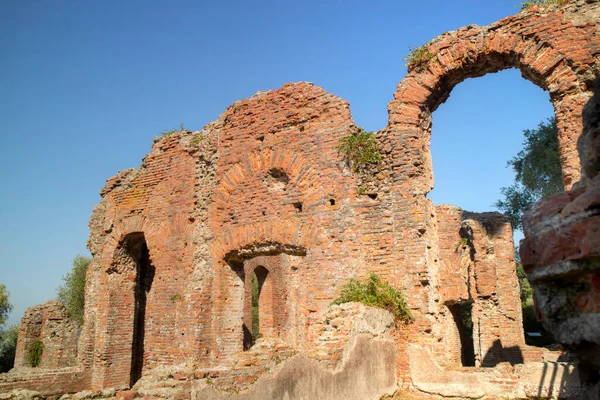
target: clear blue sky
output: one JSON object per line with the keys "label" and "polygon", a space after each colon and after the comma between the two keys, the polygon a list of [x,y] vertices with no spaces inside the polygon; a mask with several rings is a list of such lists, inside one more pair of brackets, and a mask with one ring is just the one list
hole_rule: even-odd
{"label": "clear blue sky", "polygon": [[[349,101],[355,122],[368,130],[382,129],[387,123],[387,105],[406,70],[402,62],[409,45],[421,45],[440,33],[470,24],[486,25],[518,11],[517,0],[404,2],[400,1],[200,1],[128,1],[7,0],[0,2],[0,113],[2,140],[0,151],[0,283],[6,283],[15,307],[9,322],[18,322],[25,308],[53,298],[62,275],[71,269],[71,260],[77,253],[87,255],[88,221],[105,180],[124,168],[138,167],[157,133],[183,124],[194,131],[216,118],[231,102],[291,81],[310,81]],[[510,70],[461,83],[434,115],[432,145],[436,188],[430,195],[436,204],[451,203],[472,211],[487,211],[500,195],[499,188],[511,184],[512,174],[504,165],[521,147],[523,129],[534,127],[553,112],[546,93]]]}

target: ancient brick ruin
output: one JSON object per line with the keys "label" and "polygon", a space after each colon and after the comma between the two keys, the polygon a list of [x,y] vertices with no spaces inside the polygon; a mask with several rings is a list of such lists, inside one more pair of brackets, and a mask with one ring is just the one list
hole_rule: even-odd
{"label": "ancient brick ruin", "polygon": [[[509,68],[518,68],[525,78],[549,92],[557,119],[564,180],[568,188],[581,179],[576,143],[582,131],[582,106],[591,98],[593,78],[600,74],[600,2],[579,0],[562,7],[531,8],[486,27],[469,26],[437,37],[428,45],[435,58],[407,73],[389,105],[389,123],[375,135],[384,161],[356,174],[336,148],[340,140],[356,130],[347,102],[309,83],[292,83],[232,104],[218,119],[196,132],[175,132],[156,139],[140,168],[125,170],[108,180],[90,223],[89,248],[94,257],[87,274],[85,319],[78,342],[76,367],[19,374],[18,370],[0,377],[0,391],[27,386],[47,395],[87,389],[134,386],[138,395],[162,393],[154,383],[167,380],[176,398],[223,398],[240,391],[236,398],[379,398],[400,388],[429,396],[500,398],[568,394],[578,380],[572,365],[557,363],[555,353],[525,345],[511,227],[501,215],[494,213],[475,214],[450,206],[436,206],[425,196],[434,187],[430,153],[431,115],[460,81]],[[386,313],[356,305],[330,306],[349,277],[364,277],[374,272],[404,292],[416,320],[413,324],[394,327]],[[252,342],[251,277],[255,273],[259,284],[259,330],[263,337]]]}
{"label": "ancient brick ruin", "polygon": [[55,299],[45,303],[31,307],[26,310],[19,327],[19,337],[15,360],[15,367],[30,366],[27,356],[27,347],[37,340],[42,341],[44,350],[41,357],[39,368],[57,368],[74,366],[76,364],[78,332],[77,324],[70,320],[63,304]]}

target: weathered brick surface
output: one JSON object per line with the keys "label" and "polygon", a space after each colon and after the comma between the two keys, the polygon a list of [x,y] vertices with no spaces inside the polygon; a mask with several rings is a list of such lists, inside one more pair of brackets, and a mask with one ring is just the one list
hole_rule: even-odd
{"label": "weathered brick surface", "polygon": [[471,304],[472,310],[473,337],[479,338],[474,343],[475,365],[493,366],[501,362],[519,363],[542,360],[543,350],[525,345],[522,327],[522,317],[518,283],[515,273],[514,247],[511,226],[500,213],[470,213],[453,206],[438,206],[436,209],[441,262],[440,281],[445,283],[440,288],[442,301],[448,308],[440,312],[439,318],[443,327],[439,339],[446,344],[441,350],[440,363],[448,362],[452,365],[461,365],[461,347],[460,334],[454,319],[461,316],[452,316],[451,311],[456,304],[465,303]]}
{"label": "weathered brick surface", "polygon": [[31,307],[26,310],[19,326],[17,345],[15,357],[15,368],[29,366],[28,357],[28,346],[38,339],[42,342],[44,347],[38,368],[57,368],[74,366],[76,362],[77,352],[78,329],[76,323],[69,318],[65,308],[62,303],[56,300]]}
{"label": "weathered brick surface", "polygon": [[556,339],[569,348],[579,357],[579,375],[590,399],[600,394],[600,298],[600,178],[599,172],[600,148],[597,144],[597,138],[600,131],[600,78],[597,78],[595,94],[584,109],[584,130],[579,144],[584,176],[576,189],[550,197],[532,206],[523,217],[525,238],[521,242],[521,258],[526,272],[535,290],[534,297],[537,314],[548,330],[552,332]]}
{"label": "weathered brick surface", "polygon": [[[576,1],[562,8],[533,8],[486,27],[470,26],[435,38],[429,48],[436,56],[422,69],[409,71],[389,105],[389,124],[375,135],[384,159],[380,165],[354,174],[336,148],[340,139],[357,130],[346,102],[309,83],[295,83],[236,102],[202,131],[173,133],[157,139],[139,169],[124,170],[108,181],[91,219],[89,247],[94,257],[87,276],[85,320],[79,344],[78,363],[88,371],[92,389],[130,384],[157,366],[183,364],[198,370],[234,369],[247,360],[252,349],[244,351],[244,328],[250,329],[250,276],[260,267],[264,286],[259,304],[262,334],[282,348],[312,355],[323,351],[318,342],[324,328],[326,311],[347,279],[375,272],[404,292],[416,321],[393,333],[397,341],[396,368],[399,386],[411,385],[409,344],[419,343],[442,366],[455,366],[460,360],[460,332],[454,320],[453,304],[472,302],[477,365],[492,365],[500,361],[526,361],[540,358],[540,352],[524,347],[510,227],[496,214],[477,215],[433,205],[426,195],[433,187],[430,150],[431,114],[461,80],[517,66],[526,78],[549,91],[558,119],[564,180],[569,188],[579,177],[579,163],[573,150],[581,129],[581,108],[590,96],[590,76],[598,72],[600,3]],[[470,239],[465,245],[456,246],[464,236]],[[586,172],[581,182],[592,178]]]}
{"label": "weathered brick surface", "polygon": [[14,369],[10,372],[5,374],[0,374],[0,393],[4,394],[16,389],[26,388],[40,393],[45,396],[59,395],[66,393],[74,393],[89,385],[88,374],[84,371],[78,368],[49,369],[35,368],[22,368],[18,369]]}

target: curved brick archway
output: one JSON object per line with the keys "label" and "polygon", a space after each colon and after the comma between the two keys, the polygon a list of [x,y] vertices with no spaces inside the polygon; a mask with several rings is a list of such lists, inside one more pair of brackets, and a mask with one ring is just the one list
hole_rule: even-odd
{"label": "curved brick archway", "polygon": [[[590,30],[596,30],[592,25],[575,26],[572,21],[562,21],[561,30],[557,29],[556,24],[560,23],[561,13],[555,11],[553,18],[521,18],[521,14],[487,27],[470,26],[435,38],[427,48],[435,56],[423,66],[415,66],[398,86],[394,100],[389,103],[389,125],[380,135],[381,142],[392,141],[392,146],[398,148],[392,157],[398,167],[394,171],[394,179],[398,181],[418,177],[424,178],[422,190],[427,193],[433,186],[429,145],[431,130],[431,115],[448,97],[454,86],[468,78],[474,78],[509,68],[518,68],[524,77],[548,92],[554,107],[557,121],[564,181],[567,188],[579,180],[579,161],[575,145],[581,132],[581,111],[590,94],[582,77],[586,65],[577,58],[581,54],[573,49],[589,47]],[[396,156],[400,156],[401,163],[396,162]]]}

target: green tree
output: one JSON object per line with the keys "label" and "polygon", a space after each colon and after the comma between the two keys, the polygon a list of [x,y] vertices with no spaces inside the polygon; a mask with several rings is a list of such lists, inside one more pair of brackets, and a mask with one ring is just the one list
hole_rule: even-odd
{"label": "green tree", "polygon": [[0,284],[0,330],[6,322],[9,313],[12,311],[13,307],[9,300],[10,292],[6,288],[5,284]]}
{"label": "green tree", "polygon": [[7,330],[0,332],[0,373],[8,372],[9,370],[13,368],[18,334],[18,325],[11,325]]}
{"label": "green tree", "polygon": [[520,294],[521,302],[524,304],[530,299],[532,298],[533,290],[531,287],[526,274],[520,262],[518,262],[516,268],[516,272],[520,289]]}
{"label": "green tree", "polygon": [[10,293],[4,284],[0,284],[0,373],[6,372],[12,368],[14,364],[14,360],[17,337],[17,326],[12,326],[5,330],[4,325],[8,319],[8,314],[12,311],[13,307],[9,300]]}
{"label": "green tree", "polygon": [[71,272],[63,276],[64,284],[57,288],[57,299],[61,301],[65,306],[70,317],[81,326],[83,324],[84,304],[85,282],[86,274],[88,266],[91,262],[91,258],[79,255],[77,255],[72,262],[73,266]]}
{"label": "green tree", "polygon": [[553,117],[538,125],[537,129],[523,131],[525,138],[522,150],[507,163],[513,170],[515,174],[515,183],[509,187],[502,187],[501,191],[504,198],[497,201],[494,206],[508,215],[514,228],[522,229],[521,220],[523,211],[532,204],[548,196],[564,191],[558,143],[558,131],[555,119]]}

